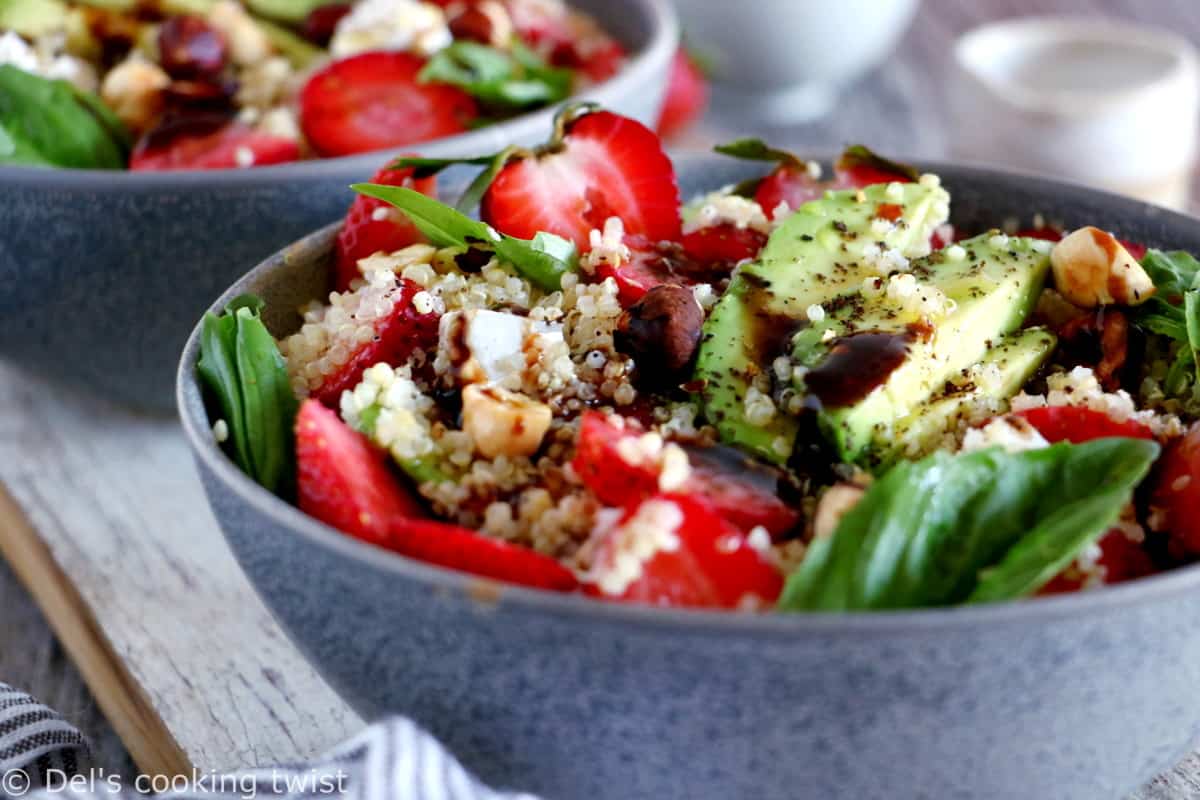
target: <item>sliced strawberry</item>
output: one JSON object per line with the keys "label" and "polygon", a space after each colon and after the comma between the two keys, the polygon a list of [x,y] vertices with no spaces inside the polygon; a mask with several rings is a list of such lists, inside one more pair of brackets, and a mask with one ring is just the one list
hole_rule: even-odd
{"label": "sliced strawberry", "polygon": [[794,210],[806,203],[821,197],[830,186],[812,177],[803,164],[791,164],[785,163],[778,166],[760,181],[754,197],[769,219],[774,219],[776,211],[782,203],[786,203],[787,209]]}
{"label": "sliced strawberry", "polygon": [[1049,443],[1065,442],[1080,443],[1104,437],[1124,437],[1146,439],[1154,439],[1154,434],[1147,426],[1131,420],[1117,421],[1105,413],[1084,407],[1072,406],[1050,406],[1016,412],[1016,416],[1024,417]]}
{"label": "sliced strawberry", "polygon": [[[715,513],[746,532],[759,525],[775,536],[788,532],[798,521],[799,514],[779,497],[778,490],[785,482],[782,473],[751,461],[727,447],[686,447],[690,470],[678,492],[698,499],[711,507]],[[628,507],[660,491],[661,460],[657,454],[640,457],[639,439],[645,431],[632,420],[607,416],[601,412],[587,411],[582,417],[572,466],[577,475],[601,502],[611,506]]]}
{"label": "sliced strawberry", "polygon": [[468,94],[451,85],[419,82],[418,76],[425,62],[419,57],[408,53],[387,51],[372,51],[332,62],[311,77],[301,91],[299,99],[300,124],[309,142],[321,156],[339,156],[408,145],[463,132],[478,115],[475,102]]}
{"label": "sliced strawberry", "polygon": [[557,561],[526,548],[491,538],[459,526],[433,521],[397,517],[385,545],[396,552],[421,561],[506,582],[553,591],[569,592],[579,587],[575,575]]}
{"label": "sliced strawberry", "polygon": [[[1101,585],[1110,585],[1146,576],[1155,573],[1153,561],[1142,545],[1130,540],[1122,530],[1114,529],[1105,534],[1098,542],[1101,552],[1097,564],[1105,569],[1100,581]],[[1037,594],[1046,595],[1073,592],[1084,588],[1084,576],[1078,574],[1078,570],[1068,568],[1045,585]]]}
{"label": "sliced strawberry", "polygon": [[603,111],[579,114],[578,109],[569,109],[560,116],[554,141],[534,153],[514,156],[498,173],[481,200],[481,217],[503,233],[528,240],[544,230],[572,240],[582,251],[589,248],[589,231],[602,228],[607,219],[616,215],[623,221],[626,234],[645,236],[652,241],[677,240],[680,236],[679,193],[672,164],[663,151],[657,136],[638,121]]}
{"label": "sliced strawberry", "polygon": [[301,510],[334,528],[371,543],[385,545],[390,541],[390,531],[396,519],[425,516],[425,512],[417,501],[394,476],[388,467],[385,453],[372,446],[365,436],[347,426],[334,411],[309,398],[300,407],[295,425],[298,505]]}
{"label": "sliced strawberry", "polygon": [[270,165],[294,161],[300,158],[299,144],[291,139],[257,132],[245,125],[231,120],[224,114],[198,114],[166,120],[139,140],[131,155],[130,169],[136,171],[219,169]]}
{"label": "sliced strawberry", "polygon": [[783,586],[783,575],[758,551],[749,545],[744,534],[694,497],[658,493],[627,509],[615,525],[600,533],[589,581],[584,590],[601,598],[663,606],[723,608],[770,607],[776,600]]}
{"label": "sliced strawberry", "polygon": [[336,408],[344,391],[354,388],[361,380],[363,372],[372,365],[382,362],[395,366],[403,364],[414,351],[432,349],[437,345],[439,317],[436,313],[420,313],[413,307],[412,299],[422,288],[414,282],[401,279],[402,289],[394,303],[391,312],[376,323],[374,339],[358,346],[346,362],[313,392],[312,396],[329,407]]}
{"label": "sliced strawberry", "polygon": [[676,51],[672,64],[664,103],[656,127],[657,132],[665,139],[677,136],[696,121],[704,112],[708,104],[709,94],[707,79],[683,46]]}
{"label": "sliced strawberry", "polygon": [[[420,232],[407,216],[395,210],[387,202],[362,195],[357,195],[346,216],[336,241],[335,289],[340,292],[348,290],[352,280],[361,277],[356,262],[377,252],[391,252],[425,240]],[[436,197],[436,176],[414,179],[412,167],[393,169],[384,167],[371,178],[371,183],[412,188],[430,197]]]}
{"label": "sliced strawberry", "polygon": [[732,266],[743,260],[756,258],[768,238],[764,233],[753,229],[739,227],[729,222],[717,225],[699,229],[684,235],[682,239],[683,250],[691,257],[702,264],[728,264]]}
{"label": "sliced strawberry", "polygon": [[1153,507],[1163,515],[1166,529],[1172,542],[1179,550],[1192,555],[1200,555],[1200,448],[1200,424],[1192,426],[1185,436],[1168,446],[1163,455],[1151,502]]}
{"label": "sliced strawberry", "polygon": [[605,263],[598,267],[597,274],[600,279],[611,277],[617,282],[619,299],[624,308],[636,302],[655,286],[666,284],[689,286],[703,282],[712,282],[728,276],[736,262],[712,262],[704,264],[691,257],[681,244],[666,241],[652,242],[643,236],[627,236],[624,241],[630,252],[630,258],[615,266]]}

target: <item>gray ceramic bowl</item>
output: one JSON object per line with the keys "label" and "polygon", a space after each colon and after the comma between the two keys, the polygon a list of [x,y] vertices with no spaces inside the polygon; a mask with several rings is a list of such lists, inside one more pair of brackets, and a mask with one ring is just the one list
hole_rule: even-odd
{"label": "gray ceramic bowl", "polygon": [[[1200,732],[1200,568],[1190,568],[1097,592],[992,606],[896,613],[742,615],[617,605],[505,586],[412,561],[343,536],[255,486],[214,445],[195,373],[196,333],[183,353],[178,385],[182,421],[215,515],[248,576],[290,634],[338,691],[368,719],[390,712],[407,713],[432,730],[485,780],[566,800],[797,798],[1050,798],[1088,800],[1119,797],[1180,758]],[[1148,244],[1200,251],[1200,222],[1136,202],[1065,184],[963,167],[930,164],[952,192],[954,220],[966,226],[989,226],[1013,214],[1027,220],[1035,210],[1071,224],[1096,223]],[[237,283],[212,306],[215,311],[240,292],[254,291],[268,300],[268,324],[280,335],[299,324],[292,309],[326,289],[332,229],[325,229],[269,259]],[[745,176],[742,166],[703,157],[678,161],[686,194]]]}
{"label": "gray ceramic bowl", "polygon": [[[254,169],[155,174],[0,167],[0,337],[0,357],[144,408],[169,411],[173,404],[172,381],[177,356],[195,319],[211,299],[262,257],[343,215],[352,198],[348,184],[368,178],[389,156],[381,153]],[[572,0],[572,4],[594,15],[632,53],[629,65],[618,75],[580,96],[651,124],[657,118],[678,36],[677,20],[666,0]],[[555,109],[545,109],[476,131],[407,148],[433,156],[480,155],[514,143],[531,144],[545,140]]]}

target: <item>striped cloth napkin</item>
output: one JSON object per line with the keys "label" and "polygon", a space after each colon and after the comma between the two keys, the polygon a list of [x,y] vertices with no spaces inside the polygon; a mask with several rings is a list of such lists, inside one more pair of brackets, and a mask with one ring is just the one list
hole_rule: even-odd
{"label": "striped cloth napkin", "polygon": [[[200,774],[188,788],[156,794],[163,800],[217,800],[346,798],[350,800],[539,800],[532,795],[498,792],[482,785],[434,738],[411,721],[398,716],[375,724],[310,764],[219,774]],[[64,780],[68,776],[91,775],[89,749],[85,737],[62,717],[27,694],[0,682],[0,798],[7,800],[108,797],[117,800],[145,800],[136,782],[120,786],[104,780]]]}

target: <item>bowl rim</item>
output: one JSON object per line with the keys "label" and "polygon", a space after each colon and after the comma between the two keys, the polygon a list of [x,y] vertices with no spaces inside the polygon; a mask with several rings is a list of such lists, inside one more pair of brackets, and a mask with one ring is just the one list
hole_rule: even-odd
{"label": "bowl rim", "polygon": [[665,74],[680,39],[680,27],[677,14],[670,0],[619,0],[629,7],[642,9],[649,23],[646,44],[630,56],[624,68],[611,78],[590,86],[560,103],[518,115],[508,120],[463,133],[400,147],[330,158],[321,158],[244,169],[176,170],[132,172],[128,169],[111,170],[0,164],[0,182],[7,186],[58,189],[80,189],[103,192],[189,187],[261,185],[300,179],[336,178],[340,176],[359,177],[372,174],[380,165],[402,153],[417,153],[432,157],[463,157],[483,155],[497,151],[512,141],[516,130],[550,131],[555,113],[565,104],[592,100],[601,102],[612,93],[637,94],[660,69]]}
{"label": "bowl rim", "polygon": [[[488,607],[499,606],[557,619],[580,619],[644,630],[672,629],[677,631],[777,639],[804,633],[853,636],[871,633],[916,634],[989,625],[1019,625],[1106,614],[1162,600],[1200,588],[1200,563],[1113,586],[1090,591],[990,604],[875,611],[803,612],[770,611],[752,614],[724,610],[667,608],[627,603],[606,602],[576,593],[567,594],[509,584],[424,562],[357,540],[311,517],[257,484],[224,455],[213,437],[195,368],[202,320],[195,325],[182,352],[176,376],[176,404],[184,434],[198,466],[238,500],[281,527],[357,563],[423,584],[435,591],[462,594]],[[968,180],[1000,180],[1017,178],[1034,183],[1039,192],[1083,193],[1096,200],[1147,216],[1164,216],[1184,225],[1200,226],[1199,219],[1133,199],[1062,180],[966,163],[913,159],[921,170]],[[208,307],[215,313],[244,290],[255,277],[288,267],[285,254],[329,240],[340,225],[340,220],[315,231],[254,266]],[[673,162],[722,158],[711,154],[674,154]],[[206,496],[220,527],[224,526],[206,490]]]}

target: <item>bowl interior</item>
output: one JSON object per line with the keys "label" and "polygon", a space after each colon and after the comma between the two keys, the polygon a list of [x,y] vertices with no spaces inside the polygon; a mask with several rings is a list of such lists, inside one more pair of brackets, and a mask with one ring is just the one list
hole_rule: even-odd
{"label": "bowl interior", "polygon": [[[1200,565],[1100,590],[996,605],[883,612],[742,615],[716,611],[671,610],[623,604],[598,603],[587,598],[503,586],[504,602],[516,602],[544,614],[574,614],[626,624],[697,627],[787,636],[807,627],[844,629],[848,634],[881,628],[909,627],[972,626],[987,622],[1020,622],[1032,615],[1047,617],[1097,612],[1118,605],[1152,601],[1170,593],[1195,590],[1200,584]],[[962,229],[983,231],[1013,220],[1027,226],[1035,214],[1070,227],[1093,223],[1151,247],[1200,251],[1200,221],[1141,202],[1066,183],[1018,173],[1004,173],[976,167],[923,162],[918,166],[940,175],[951,195],[951,221]],[[177,398],[181,419],[194,454],[240,502],[250,505],[305,537],[361,561],[365,568],[380,569],[442,589],[468,593],[479,579],[388,553],[336,532],[261,488],[238,470],[214,442],[202,392],[195,373],[199,329],[197,325],[183,353],[177,378]],[[232,287],[210,307],[215,314],[240,293],[252,292],[266,299],[264,322],[277,337],[296,331],[301,321],[296,309],[308,301],[325,297],[330,287],[329,262],[336,224],[312,234],[264,261]],[[684,198],[763,173],[763,167],[708,154],[690,154],[674,158]],[[464,170],[445,183],[450,197],[471,176]]]}

